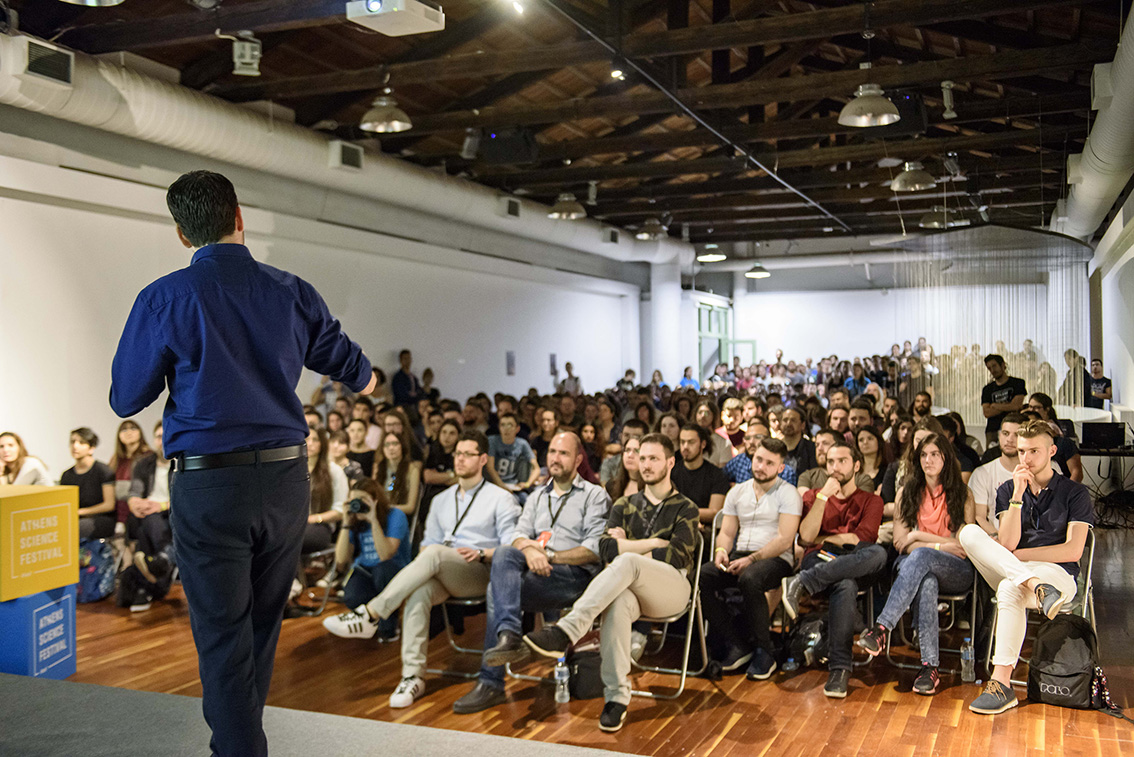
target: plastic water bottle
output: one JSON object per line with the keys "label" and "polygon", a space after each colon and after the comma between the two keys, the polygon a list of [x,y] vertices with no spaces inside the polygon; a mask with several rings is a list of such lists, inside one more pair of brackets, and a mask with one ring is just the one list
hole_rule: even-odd
{"label": "plastic water bottle", "polygon": [[565,657],[559,657],[554,670],[555,690],[555,700],[557,704],[564,704],[570,701],[569,686],[569,671]]}
{"label": "plastic water bottle", "polygon": [[790,672],[798,670],[799,666],[798,662],[794,658],[789,656],[785,662],[784,661],[783,670],[786,672]]}
{"label": "plastic water bottle", "polygon": [[965,637],[961,647],[961,677],[963,682],[967,683],[971,683],[975,681],[975,657],[974,648],[970,637]]}

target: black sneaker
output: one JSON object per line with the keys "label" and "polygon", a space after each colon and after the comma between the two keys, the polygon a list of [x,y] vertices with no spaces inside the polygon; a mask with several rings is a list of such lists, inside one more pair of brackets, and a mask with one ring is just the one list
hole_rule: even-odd
{"label": "black sneaker", "polygon": [[737,670],[749,663],[753,656],[753,652],[730,644],[730,646],[725,656],[721,661],[721,670],[725,672],[731,672]]}
{"label": "black sneaker", "polygon": [[1035,590],[1035,594],[1039,608],[1048,619],[1053,619],[1059,612],[1065,601],[1064,597],[1060,591],[1050,584],[1042,583],[1036,586]]}
{"label": "black sneaker", "polygon": [[601,731],[608,732],[615,732],[621,729],[624,723],[627,712],[627,706],[616,702],[610,701],[605,704],[599,719],[599,726]]}
{"label": "black sneaker", "polygon": [[777,663],[773,656],[764,649],[758,647],[754,652],[746,673],[747,680],[765,680],[771,677],[777,668]]}
{"label": "black sneaker", "polygon": [[832,698],[844,698],[847,696],[849,676],[850,671],[846,670],[830,670],[828,679],[823,691],[826,696]]}
{"label": "black sneaker", "polygon": [[570,645],[570,638],[557,625],[548,625],[523,637],[523,641],[534,651],[542,656],[557,659],[565,655]]}
{"label": "black sneaker", "polygon": [[877,656],[886,650],[889,632],[885,627],[880,624],[876,623],[873,627],[869,628],[861,634],[859,638],[856,642],[856,645],[863,649],[872,657]]}
{"label": "black sneaker", "polygon": [[798,574],[782,579],[782,587],[783,593],[781,601],[790,618],[795,619],[799,613],[799,602],[803,588]]}
{"label": "black sneaker", "polygon": [[936,693],[940,678],[938,668],[927,663],[922,663],[921,669],[913,685],[913,691],[919,694],[928,696]]}
{"label": "black sneaker", "polygon": [[975,713],[993,715],[1002,713],[1018,705],[1018,700],[1012,688],[1004,685],[994,680],[988,680],[983,693],[969,705],[969,709]]}
{"label": "black sneaker", "polygon": [[136,589],[129,608],[131,612],[143,612],[150,609],[152,602],[152,594],[141,588]]}
{"label": "black sneaker", "polygon": [[529,658],[532,650],[526,645],[522,636],[510,630],[504,630],[499,633],[497,645],[487,650],[484,654],[483,663],[489,667],[496,667],[511,663],[519,663]]}
{"label": "black sneaker", "polygon": [[454,702],[452,711],[457,714],[471,714],[480,712],[507,701],[507,697],[502,689],[498,689],[478,681],[472,690]]}

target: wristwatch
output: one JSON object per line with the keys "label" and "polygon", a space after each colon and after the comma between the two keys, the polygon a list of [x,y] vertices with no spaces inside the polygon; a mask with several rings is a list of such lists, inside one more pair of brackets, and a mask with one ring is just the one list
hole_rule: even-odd
{"label": "wristwatch", "polygon": [[485,561],[486,553],[484,549],[481,547],[478,551],[478,561],[482,563]]}
{"label": "wristwatch", "polygon": [[556,551],[548,547],[544,550],[549,563],[553,563],[556,555]]}

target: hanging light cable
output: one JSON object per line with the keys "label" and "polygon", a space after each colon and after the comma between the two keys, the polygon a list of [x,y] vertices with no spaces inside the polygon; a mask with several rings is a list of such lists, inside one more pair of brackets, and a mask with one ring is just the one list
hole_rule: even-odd
{"label": "hanging light cable", "polygon": [[[873,83],[864,83],[857,88],[853,99],[844,106],[840,112],[838,119],[840,125],[860,128],[890,125],[900,120],[900,114],[893,102],[886,97],[880,85]],[[861,71],[871,69],[872,50],[871,41],[875,35],[870,23],[870,14],[871,3],[867,1],[864,5],[864,16],[862,37],[866,40],[866,61],[860,64]]]}
{"label": "hanging light cable", "polygon": [[387,70],[383,78],[383,88],[380,95],[374,100],[371,107],[363,116],[358,127],[364,131],[376,133],[395,133],[408,130],[413,127],[410,118],[399,106],[393,95],[393,91],[388,85],[390,76]]}

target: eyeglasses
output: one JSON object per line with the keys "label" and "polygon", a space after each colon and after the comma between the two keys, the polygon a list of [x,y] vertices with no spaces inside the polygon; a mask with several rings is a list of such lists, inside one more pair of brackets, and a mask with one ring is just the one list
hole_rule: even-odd
{"label": "eyeglasses", "polygon": [[453,453],[455,458],[474,458],[478,457],[482,454],[478,452],[477,453],[463,452],[458,451]]}

